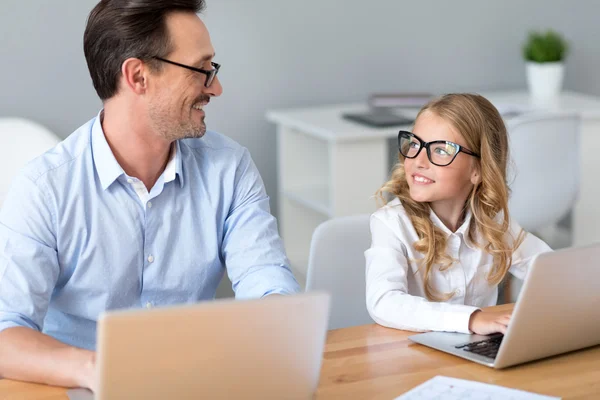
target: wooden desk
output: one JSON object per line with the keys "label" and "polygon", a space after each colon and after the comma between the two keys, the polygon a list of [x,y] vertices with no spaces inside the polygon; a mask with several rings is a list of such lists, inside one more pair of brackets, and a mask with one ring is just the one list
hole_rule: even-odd
{"label": "wooden desk", "polygon": [[[570,399],[600,399],[600,346],[548,359],[498,371],[413,343],[406,338],[414,333],[384,328],[376,325],[361,326],[330,331],[327,339],[317,399],[382,399],[390,400],[437,375],[466,379]],[[68,400],[65,389],[0,379],[0,400]],[[508,308],[512,305],[503,305],[495,309]]]}
{"label": "wooden desk", "polygon": [[[415,333],[388,329],[375,324],[330,331],[327,341],[317,399],[393,399],[414,387],[438,375],[460,378],[569,399],[600,399],[600,346],[502,370],[496,370],[413,343],[406,338]],[[513,305],[493,307],[499,310]]]}

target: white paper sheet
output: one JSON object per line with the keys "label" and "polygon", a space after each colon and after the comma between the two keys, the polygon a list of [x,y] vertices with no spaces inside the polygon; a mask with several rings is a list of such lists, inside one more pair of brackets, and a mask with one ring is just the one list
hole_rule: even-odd
{"label": "white paper sheet", "polygon": [[560,400],[560,398],[541,395],[523,391],[506,388],[499,386],[442,376],[437,376],[416,387],[394,400],[461,400],[465,399],[474,400]]}

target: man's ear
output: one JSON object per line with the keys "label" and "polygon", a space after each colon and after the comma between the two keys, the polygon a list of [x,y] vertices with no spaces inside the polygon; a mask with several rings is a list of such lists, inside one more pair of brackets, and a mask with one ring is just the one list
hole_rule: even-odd
{"label": "man's ear", "polygon": [[148,71],[145,65],[140,59],[134,58],[129,58],[123,62],[121,71],[122,73],[122,84],[131,91],[137,94],[144,94],[147,89],[147,82],[146,75]]}

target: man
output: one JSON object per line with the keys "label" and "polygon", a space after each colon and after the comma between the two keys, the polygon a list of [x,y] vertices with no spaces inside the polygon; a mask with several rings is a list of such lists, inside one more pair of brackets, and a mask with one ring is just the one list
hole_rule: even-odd
{"label": "man", "polygon": [[217,133],[206,131],[204,107],[222,92],[214,51],[206,27],[196,14],[204,9],[204,0],[103,0],[91,11],[84,36],[84,51],[94,86],[103,103],[103,110],[54,149],[30,163],[16,180],[0,214],[0,377],[60,385],[94,388],[94,377],[96,321],[101,312],[111,309],[160,306],[212,299],[226,268],[237,298],[257,298],[272,294],[289,294],[298,291],[298,285],[288,267],[275,219],[271,216],[262,180],[246,149]]}

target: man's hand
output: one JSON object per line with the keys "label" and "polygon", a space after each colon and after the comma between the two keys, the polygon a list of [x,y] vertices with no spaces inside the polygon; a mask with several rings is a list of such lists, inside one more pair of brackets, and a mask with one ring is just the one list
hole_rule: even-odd
{"label": "man's hand", "polygon": [[89,351],[85,351],[85,361],[82,369],[81,370],[81,374],[78,380],[81,387],[90,389],[91,391],[96,392],[98,383],[96,380],[97,375],[96,372],[96,353]]}

